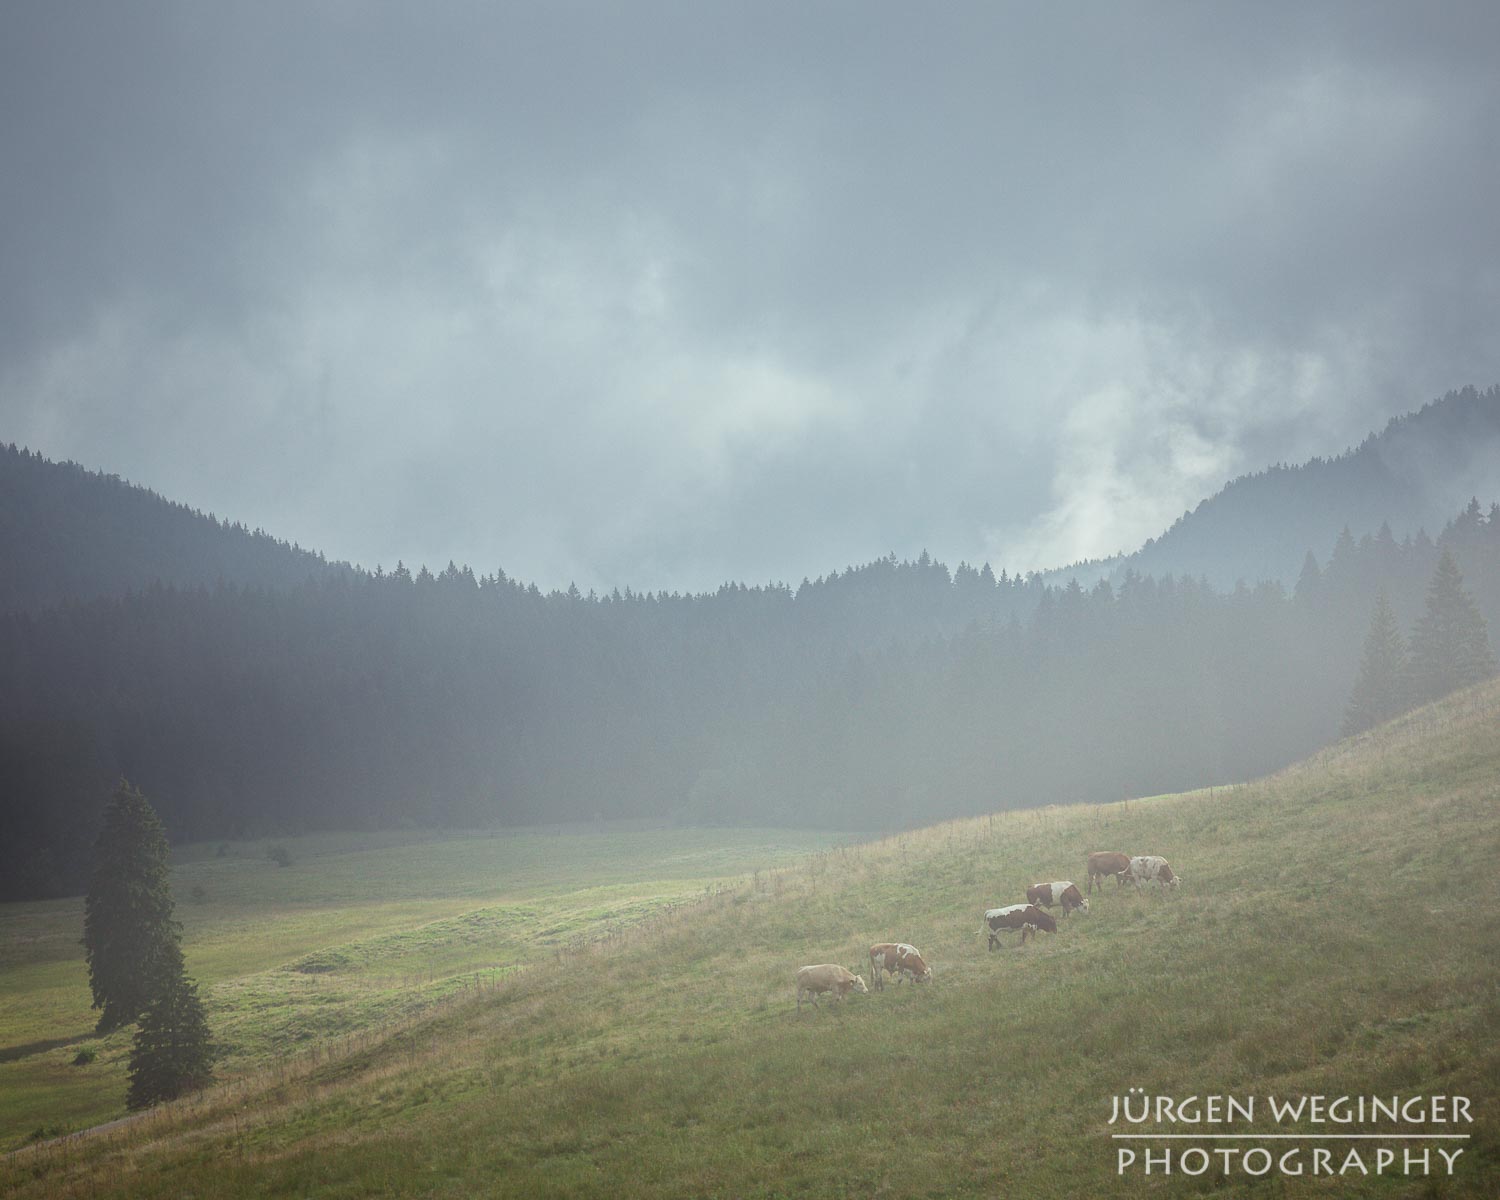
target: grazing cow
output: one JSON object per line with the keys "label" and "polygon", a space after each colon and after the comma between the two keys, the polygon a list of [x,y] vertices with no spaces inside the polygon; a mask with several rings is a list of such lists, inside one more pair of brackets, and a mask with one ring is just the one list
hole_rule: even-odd
{"label": "grazing cow", "polygon": [[1072,881],[1057,881],[1050,883],[1042,883],[1033,885],[1027,889],[1027,900],[1032,904],[1043,907],[1061,906],[1064,917],[1075,910],[1087,913],[1089,909],[1089,902]]}
{"label": "grazing cow", "polygon": [[1055,934],[1057,930],[1056,921],[1051,915],[1033,904],[1014,904],[1004,907],[988,910],[985,914],[988,930],[988,949],[993,950],[1000,946],[998,934],[1020,930],[1021,942],[1023,946],[1028,935],[1043,931]]}
{"label": "grazing cow", "polygon": [[1131,856],[1118,852],[1093,852],[1088,855],[1088,891],[1091,896],[1097,879],[1102,889],[1102,878],[1113,875],[1118,887],[1124,872],[1128,871],[1131,860]]}
{"label": "grazing cow", "polygon": [[888,972],[895,976],[898,986],[904,977],[910,977],[916,982],[928,982],[932,976],[931,968],[926,965],[919,951],[908,943],[881,943],[871,947],[869,953],[873,980],[876,990],[884,990],[884,973]]}
{"label": "grazing cow", "polygon": [[1156,855],[1132,856],[1125,876],[1132,883],[1154,882],[1160,887],[1178,888],[1180,881],[1164,858]]}
{"label": "grazing cow", "polygon": [[821,964],[801,967],[797,973],[797,1005],[799,1013],[804,993],[808,994],[815,1007],[819,1007],[818,996],[824,993],[833,992],[837,1000],[841,1001],[852,990],[861,994],[869,994],[863,977],[852,973],[842,966],[835,964]]}

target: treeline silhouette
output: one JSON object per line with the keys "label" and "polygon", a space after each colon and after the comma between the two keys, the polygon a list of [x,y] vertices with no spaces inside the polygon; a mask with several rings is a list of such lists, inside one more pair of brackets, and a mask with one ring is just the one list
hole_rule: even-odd
{"label": "treeline silhouette", "polygon": [[72,463],[55,463],[34,452],[12,445],[0,445],[0,575],[0,612],[32,611],[68,601],[144,589],[157,582],[212,585],[219,580],[273,587],[294,587],[308,578],[349,573],[347,564],[330,564],[322,555],[172,502],[149,490]]}
{"label": "treeline silhouette", "polygon": [[150,795],[175,841],[284,834],[317,828],[464,826],[621,818],[883,830],[994,808],[1113,799],[1245,778],[1294,760],[1337,735],[1380,594],[1403,629],[1417,621],[1442,550],[1449,550],[1491,626],[1500,618],[1500,509],[1471,504],[1438,538],[1343,535],[1326,565],[1309,555],[1293,591],[1274,582],[1220,591],[1197,579],[1126,574],[1119,585],[1058,586],[961,565],[881,559],[798,587],[728,585],[709,595],[552,592],[464,569],[326,574],[286,590],[244,586],[165,587],[0,617],[0,888],[8,898],[78,891],[102,806],[121,775]]}
{"label": "treeline silhouette", "polygon": [[[1384,521],[1401,536],[1439,527],[1473,495],[1500,496],[1500,385],[1483,391],[1466,386],[1399,418],[1342,455],[1272,468],[1235,479],[1132,554],[1042,572],[1036,583],[1064,585],[1073,577],[1088,586],[1104,577],[1117,587],[1128,571],[1158,577],[1187,574],[1230,589],[1240,580],[1293,579],[1307,550],[1326,557],[1341,526],[1372,533]],[[0,445],[0,564],[0,611],[36,611],[61,602],[138,591],[157,583],[181,587],[224,583],[285,589],[315,578],[356,573],[349,565],[172,502],[142,487],[69,463],[54,463],[29,450]],[[1026,618],[1040,593],[1039,587],[1004,592]],[[965,611],[966,600],[961,597],[940,599],[946,610],[929,618],[940,622]],[[968,583],[961,568],[952,582]]]}

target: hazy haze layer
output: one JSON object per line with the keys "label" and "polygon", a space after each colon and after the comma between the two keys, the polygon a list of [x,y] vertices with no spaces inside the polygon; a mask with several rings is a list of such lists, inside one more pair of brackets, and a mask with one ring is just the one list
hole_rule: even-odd
{"label": "hazy haze layer", "polygon": [[963,6],[935,15],[896,5],[359,6],[12,5],[0,24],[0,437],[134,478],[170,496],[366,564],[457,559],[549,585],[709,588],[726,578],[795,580],[892,551],[1030,569],[1133,548],[1240,471],[1331,452],[1454,386],[1500,380],[1500,74],[1500,9],[1490,4],[1218,7],[1124,4],[1046,11],[1029,5]]}

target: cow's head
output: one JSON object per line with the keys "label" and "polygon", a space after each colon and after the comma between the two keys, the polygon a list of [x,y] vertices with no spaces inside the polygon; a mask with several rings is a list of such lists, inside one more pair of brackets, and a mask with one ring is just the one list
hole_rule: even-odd
{"label": "cow's head", "polygon": [[1048,913],[1039,909],[1028,917],[1028,922],[1036,928],[1055,934],[1057,930],[1056,920]]}
{"label": "cow's head", "polygon": [[1087,897],[1081,899],[1075,907],[1075,911],[1086,913],[1090,912],[1090,901]]}
{"label": "cow's head", "polygon": [[855,975],[851,986],[851,990],[860,994],[868,994],[868,989],[864,978],[860,975]]}
{"label": "cow's head", "polygon": [[933,973],[931,967],[923,963],[920,972],[914,972],[912,976],[915,982],[922,983],[931,981]]}

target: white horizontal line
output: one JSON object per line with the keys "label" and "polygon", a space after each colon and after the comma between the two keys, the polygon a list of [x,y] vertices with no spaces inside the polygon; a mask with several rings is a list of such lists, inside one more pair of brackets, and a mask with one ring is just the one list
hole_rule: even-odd
{"label": "white horizontal line", "polygon": [[1180,1139],[1196,1140],[1219,1139],[1238,1139],[1269,1140],[1274,1139],[1303,1140],[1330,1139],[1334,1140],[1357,1139],[1470,1139],[1472,1135],[1460,1134],[1397,1133],[1297,1134],[1278,1133],[1260,1134],[1225,1134],[1205,1133],[1201,1134],[1113,1134],[1110,1138],[1118,1140],[1157,1140]]}

